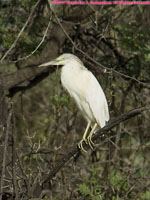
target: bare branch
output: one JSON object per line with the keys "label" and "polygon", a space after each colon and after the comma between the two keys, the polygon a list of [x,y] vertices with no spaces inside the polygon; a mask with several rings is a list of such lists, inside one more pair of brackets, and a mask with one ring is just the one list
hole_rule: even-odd
{"label": "bare branch", "polygon": [[14,63],[18,62],[22,60],[28,59],[30,57],[37,51],[44,41],[46,37],[48,31],[50,27],[51,23],[52,16],[51,16],[46,29],[44,33],[43,37],[41,41],[33,51],[28,55],[24,57],[17,59],[19,60],[14,61]]}
{"label": "bare branch", "polygon": [[12,134],[12,170],[13,184],[13,188],[15,195],[16,198],[14,199],[19,200],[19,196],[18,187],[17,180],[16,165],[16,137],[15,139],[16,135],[16,123],[14,114],[13,112],[12,120],[13,118],[12,123],[13,127]]}
{"label": "bare branch", "polygon": [[8,50],[3,56],[0,61],[1,63],[11,51],[16,45],[20,37],[24,31],[26,27],[31,19],[32,16],[35,11],[41,0],[38,0],[34,7],[33,8],[27,20],[22,28],[19,33],[16,39],[9,49]]}

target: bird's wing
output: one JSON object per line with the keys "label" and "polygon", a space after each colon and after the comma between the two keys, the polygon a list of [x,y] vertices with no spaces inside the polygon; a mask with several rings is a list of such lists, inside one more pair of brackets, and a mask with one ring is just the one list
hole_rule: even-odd
{"label": "bird's wing", "polygon": [[97,80],[92,73],[85,68],[86,69],[83,68],[79,70],[70,68],[67,68],[67,70],[64,66],[62,72],[61,76],[61,80],[64,87],[75,100],[79,108],[83,114],[86,119],[90,119],[94,117],[94,119],[93,120],[97,122],[100,127],[104,127],[106,123],[109,119],[109,114],[108,107],[105,95],[100,85]]}
{"label": "bird's wing", "polygon": [[109,113],[107,101],[104,93],[99,83],[95,77],[91,72],[87,71],[86,74],[88,81],[88,87],[85,89],[87,90],[86,95],[86,101],[88,102],[91,109],[96,120],[100,126],[101,128],[105,126],[106,123],[109,119]]}

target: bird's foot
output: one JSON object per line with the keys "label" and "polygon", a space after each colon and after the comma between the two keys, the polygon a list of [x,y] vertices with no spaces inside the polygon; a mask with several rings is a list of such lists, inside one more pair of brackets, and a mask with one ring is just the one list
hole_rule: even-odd
{"label": "bird's foot", "polygon": [[90,137],[90,134],[87,138],[87,141],[89,145],[92,150],[94,149],[93,146],[95,145],[91,138],[92,138],[92,134]]}
{"label": "bird's foot", "polygon": [[78,144],[78,148],[84,152],[87,153],[87,152],[83,147],[83,143],[84,141],[87,145],[87,141],[84,137]]}
{"label": "bird's foot", "polygon": [[93,137],[89,135],[86,140],[84,137],[78,144],[78,148],[84,152],[86,153],[87,152],[83,147],[83,142],[84,142],[89,145],[92,150],[94,149],[93,146],[95,145],[91,138]]}

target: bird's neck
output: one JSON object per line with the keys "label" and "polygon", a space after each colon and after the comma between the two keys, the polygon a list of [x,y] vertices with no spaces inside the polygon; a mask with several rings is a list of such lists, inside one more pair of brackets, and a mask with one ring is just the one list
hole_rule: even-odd
{"label": "bird's neck", "polygon": [[82,68],[86,68],[85,67],[77,62],[70,62],[68,63],[62,67],[62,72],[66,72],[67,74],[67,72],[72,73],[76,73],[74,72],[84,69]]}
{"label": "bird's neck", "polygon": [[68,63],[62,67],[61,72],[61,81],[64,87],[67,88],[69,87],[67,86],[71,84],[71,83],[75,78],[76,76],[77,78],[79,73],[82,69],[82,64],[81,66],[77,63],[78,64],[74,63]]}

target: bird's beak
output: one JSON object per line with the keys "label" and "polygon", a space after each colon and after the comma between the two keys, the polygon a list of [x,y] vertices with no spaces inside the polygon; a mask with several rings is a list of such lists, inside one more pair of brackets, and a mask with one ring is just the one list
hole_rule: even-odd
{"label": "bird's beak", "polygon": [[57,59],[59,58],[56,59],[46,63],[44,63],[38,66],[38,67],[42,67],[52,65],[60,65],[60,63],[61,63],[63,59]]}
{"label": "bird's beak", "polygon": [[56,58],[55,60],[48,62],[42,64],[37,67],[42,67],[52,65],[57,65],[58,64],[58,60]]}

